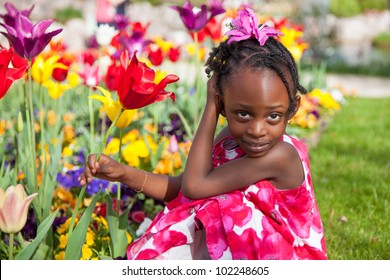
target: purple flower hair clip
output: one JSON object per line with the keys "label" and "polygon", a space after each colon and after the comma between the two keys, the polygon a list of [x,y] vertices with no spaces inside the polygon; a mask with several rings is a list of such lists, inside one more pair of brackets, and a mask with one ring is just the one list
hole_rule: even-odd
{"label": "purple flower hair clip", "polygon": [[258,19],[256,15],[253,10],[249,8],[244,8],[246,9],[239,10],[236,18],[231,21],[232,29],[224,34],[230,37],[229,38],[227,43],[229,44],[235,41],[240,41],[245,40],[251,38],[256,38],[259,42],[260,46],[264,45],[269,37],[274,36],[284,36],[283,33],[269,26],[263,25],[259,28],[259,24]]}

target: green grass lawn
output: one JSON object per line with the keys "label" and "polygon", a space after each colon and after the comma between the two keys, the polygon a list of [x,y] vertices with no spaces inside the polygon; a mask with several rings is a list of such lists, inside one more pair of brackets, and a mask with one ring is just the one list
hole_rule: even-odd
{"label": "green grass lawn", "polygon": [[390,98],[375,99],[357,98],[351,98],[345,106],[336,114],[327,128],[322,134],[320,142],[310,150],[312,175],[318,203],[324,224],[329,259],[336,260],[390,260]]}

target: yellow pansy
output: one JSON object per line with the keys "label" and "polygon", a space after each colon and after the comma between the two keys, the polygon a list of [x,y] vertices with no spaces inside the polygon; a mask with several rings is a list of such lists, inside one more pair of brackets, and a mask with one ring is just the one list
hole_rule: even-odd
{"label": "yellow pansy", "polygon": [[[62,234],[67,231],[68,231],[71,219],[72,218],[68,218],[65,222],[66,223],[64,223],[57,228],[57,232],[58,234]],[[75,225],[77,224],[78,220],[78,218],[75,218]]]}
{"label": "yellow pansy", "polygon": [[82,248],[82,257],[79,259],[83,260],[87,260],[91,258],[93,254],[93,252],[91,248],[86,244],[84,244]]}
{"label": "yellow pansy", "polygon": [[59,238],[59,243],[60,241],[59,248],[64,249],[66,247],[68,239],[68,233],[64,234],[61,234]]}
{"label": "yellow pansy", "polygon": [[127,143],[134,141],[138,138],[140,134],[138,129],[133,129],[131,130],[124,135],[122,139],[122,143],[126,144]]}
{"label": "yellow pansy", "polygon": [[143,140],[137,140],[127,145],[123,151],[123,157],[129,164],[129,165],[137,167],[140,163],[140,158],[147,158],[149,155],[149,151],[147,146]]}
{"label": "yellow pansy", "polygon": [[92,246],[95,242],[95,233],[89,229],[88,230],[86,234],[86,241],[85,241],[88,246]]}
{"label": "yellow pansy", "polygon": [[120,144],[120,140],[117,138],[112,138],[108,144],[107,144],[105,148],[104,153],[108,155],[113,155],[119,152]]}
{"label": "yellow pansy", "polygon": [[65,258],[65,251],[60,251],[59,253],[55,254],[55,260],[64,260]]}
{"label": "yellow pansy", "polygon": [[91,95],[90,98],[95,99],[102,102],[104,105],[105,110],[107,114],[107,115],[111,121],[114,121],[121,110],[123,110],[119,118],[116,123],[117,128],[124,128],[128,126],[131,122],[137,110],[125,110],[120,103],[120,102],[113,99],[111,93],[107,90],[99,86],[96,87],[102,92],[104,96],[98,95]]}
{"label": "yellow pansy", "polygon": [[62,152],[62,156],[65,157],[69,157],[73,155],[73,150],[68,146],[64,147],[64,148]]}
{"label": "yellow pansy", "polygon": [[331,94],[329,92],[325,92],[319,89],[314,89],[312,92],[308,93],[308,97],[316,99],[319,103],[319,105],[327,109],[332,109],[336,110],[340,109],[341,106],[340,105],[337,101],[335,101]]}
{"label": "yellow pansy", "polygon": [[32,77],[37,83],[42,84],[49,80],[55,68],[65,69],[69,68],[65,65],[57,62],[60,58],[60,56],[58,55],[54,55],[50,57],[49,57],[45,60],[43,56],[42,55],[38,55],[31,68]]}

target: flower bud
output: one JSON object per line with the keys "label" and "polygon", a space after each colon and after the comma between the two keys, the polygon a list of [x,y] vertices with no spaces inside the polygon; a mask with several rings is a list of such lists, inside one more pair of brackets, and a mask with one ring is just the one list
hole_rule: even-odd
{"label": "flower bud", "polygon": [[26,197],[26,194],[22,185],[18,184],[19,185],[8,187],[6,191],[0,188],[0,228],[2,232],[9,233],[16,233],[20,231],[24,226],[27,220],[27,215],[29,206],[32,201],[38,194],[37,192]]}
{"label": "flower bud", "polygon": [[18,133],[22,132],[23,130],[24,124],[22,114],[20,111],[18,114],[17,125],[16,129]]}

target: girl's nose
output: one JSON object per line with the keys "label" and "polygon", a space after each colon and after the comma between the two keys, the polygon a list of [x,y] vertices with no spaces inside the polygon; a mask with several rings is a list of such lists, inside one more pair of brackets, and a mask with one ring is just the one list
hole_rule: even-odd
{"label": "girl's nose", "polygon": [[257,138],[264,136],[266,133],[266,128],[264,122],[260,121],[252,121],[248,129],[247,133],[252,136],[252,137]]}

